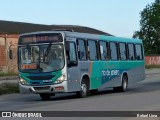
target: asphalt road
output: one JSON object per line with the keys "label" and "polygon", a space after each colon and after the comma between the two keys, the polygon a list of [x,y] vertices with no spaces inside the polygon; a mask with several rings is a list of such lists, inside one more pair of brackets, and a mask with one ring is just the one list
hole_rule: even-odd
{"label": "asphalt road", "polygon": [[[98,92],[98,94],[96,95],[90,96],[86,98],[76,98],[75,94],[59,94],[54,97],[50,98],[52,99],[48,101],[42,101],[39,96],[40,95],[30,94],[14,94],[4,95],[0,96],[0,111],[53,111],[160,111],[160,73],[155,74],[151,72],[146,75],[146,79],[143,81],[129,88],[127,92],[121,93],[114,92],[110,89],[109,89],[105,91]],[[91,119],[92,118],[82,118],[86,120]],[[70,118],[66,118],[67,120],[71,120]],[[58,120],[61,118],[56,118],[56,120]],[[76,118],[76,120],[80,119],[81,118]],[[98,118],[100,120],[104,118]],[[117,118],[113,118],[117,120],[119,119]],[[123,119],[127,119],[129,118],[125,118]],[[134,120],[134,118],[130,118],[132,119]],[[160,120],[159,117],[158,120]]]}

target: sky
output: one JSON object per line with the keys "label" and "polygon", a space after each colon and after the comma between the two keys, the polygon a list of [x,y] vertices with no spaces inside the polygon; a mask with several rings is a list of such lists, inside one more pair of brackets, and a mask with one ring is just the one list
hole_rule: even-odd
{"label": "sky", "polygon": [[111,34],[116,36],[123,37],[132,37],[134,32],[140,29],[139,20],[140,22],[140,13],[146,6],[147,5],[152,3],[156,0],[0,0],[0,20],[14,21],[40,24],[53,25],[76,25],[85,26],[97,29]]}

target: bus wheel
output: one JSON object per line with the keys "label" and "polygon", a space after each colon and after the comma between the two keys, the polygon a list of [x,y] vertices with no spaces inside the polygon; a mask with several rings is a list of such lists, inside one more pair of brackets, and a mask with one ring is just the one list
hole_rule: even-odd
{"label": "bus wheel", "polygon": [[40,96],[42,100],[49,100],[51,96],[51,94],[47,93],[41,93]]}
{"label": "bus wheel", "polygon": [[128,84],[128,79],[126,75],[123,75],[122,80],[122,84],[120,88],[121,93],[122,92],[125,92],[127,90]]}
{"label": "bus wheel", "polygon": [[114,91],[121,92],[125,92],[127,90],[128,84],[128,79],[126,75],[123,75],[122,79],[122,83],[120,87],[114,87]]}
{"label": "bus wheel", "polygon": [[82,80],[81,87],[81,91],[77,91],[76,94],[77,96],[82,98],[86,97],[89,93],[89,86],[86,81],[87,80]]}

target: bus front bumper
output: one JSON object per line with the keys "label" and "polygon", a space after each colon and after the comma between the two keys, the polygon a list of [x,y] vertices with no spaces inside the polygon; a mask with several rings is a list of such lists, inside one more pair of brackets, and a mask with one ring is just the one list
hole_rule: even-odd
{"label": "bus front bumper", "polygon": [[63,81],[63,82],[59,84],[49,85],[37,86],[33,86],[23,85],[20,83],[19,82],[19,87],[20,93],[25,94],[34,93],[38,94],[43,93],[54,93],[67,92],[68,91],[67,88],[67,81]]}

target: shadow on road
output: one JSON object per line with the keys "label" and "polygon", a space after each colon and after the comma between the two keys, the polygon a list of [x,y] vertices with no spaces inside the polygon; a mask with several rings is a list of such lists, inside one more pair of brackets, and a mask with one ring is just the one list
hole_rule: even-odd
{"label": "shadow on road", "polygon": [[[111,90],[113,89],[109,89],[102,91],[100,91],[94,95],[90,95],[89,97],[93,97],[102,96],[108,94],[106,95],[111,96],[112,94],[112,96],[116,95],[117,97],[117,95],[128,94],[135,94],[150,92],[160,91],[160,81],[155,81],[157,82],[140,83],[133,86],[129,88],[128,89],[126,92],[118,92]],[[63,96],[60,96],[52,97],[53,98],[49,101],[58,101],[72,99],[79,99],[81,98],[77,98],[77,97],[73,92],[72,94],[68,94]]]}
{"label": "shadow on road", "polygon": [[132,87],[127,91],[130,93],[138,93],[151,92],[160,91],[160,81],[155,81],[157,82],[152,82],[148,83],[138,84],[137,86],[133,87]]}

